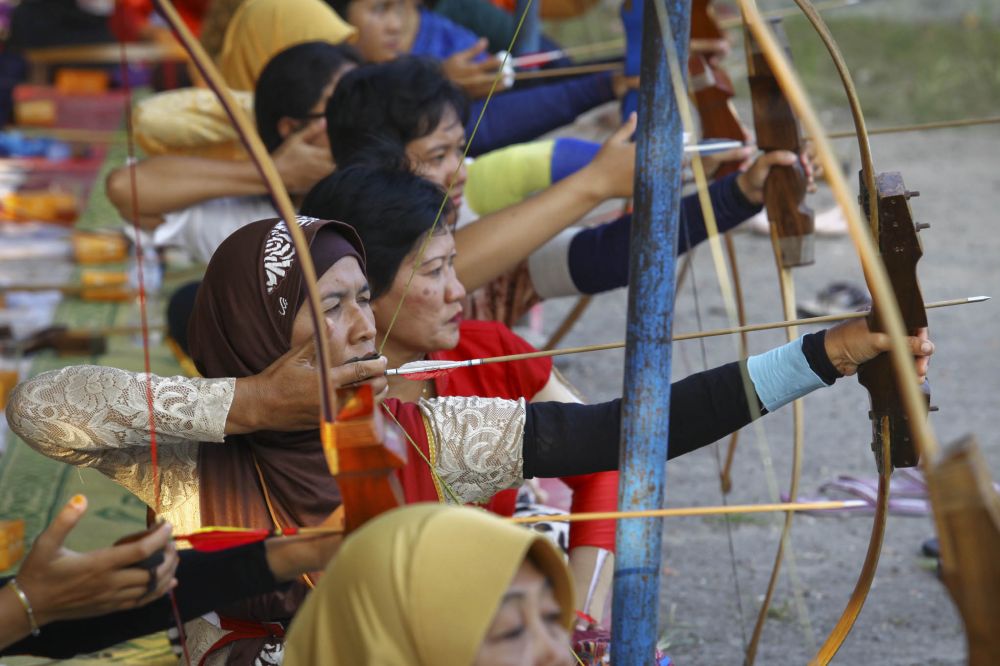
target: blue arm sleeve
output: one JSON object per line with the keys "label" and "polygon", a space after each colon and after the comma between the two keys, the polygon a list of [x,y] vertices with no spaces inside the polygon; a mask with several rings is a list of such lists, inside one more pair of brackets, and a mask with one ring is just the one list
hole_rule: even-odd
{"label": "blue arm sleeve", "polygon": [[[573,122],[580,114],[614,98],[610,74],[603,73],[566,80],[556,83],[511,91],[494,96],[471,144],[469,154],[474,156],[515,143],[530,141],[549,131]],[[477,100],[470,105],[469,121],[466,130],[470,137],[485,100]]]}
{"label": "blue arm sleeve", "polygon": [[[478,41],[478,37],[468,29],[455,23],[446,17],[422,8],[420,12],[420,24],[412,45],[410,54],[428,56],[440,59],[445,59],[458,52],[468,49]],[[487,54],[481,54],[477,61],[485,58]]]}
{"label": "blue arm sleeve", "polygon": [[550,169],[551,177],[550,182],[555,183],[574,173],[593,160],[601,148],[601,144],[595,142],[568,137],[566,138],[557,138],[554,143]]}
{"label": "blue arm sleeve", "polygon": [[[744,196],[738,186],[736,180],[739,174],[735,173],[709,184],[709,192],[718,227],[719,233],[726,233],[757,213],[762,209],[761,205],[751,203]],[[681,198],[681,210],[682,222],[679,241],[679,252],[683,252],[707,239],[708,234],[697,193]]]}

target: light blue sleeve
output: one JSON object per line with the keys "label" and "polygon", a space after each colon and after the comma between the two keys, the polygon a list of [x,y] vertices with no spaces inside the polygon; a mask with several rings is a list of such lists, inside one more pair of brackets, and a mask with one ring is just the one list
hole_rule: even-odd
{"label": "light blue sleeve", "polygon": [[802,350],[802,337],[796,340],[762,354],[750,356],[747,361],[747,369],[759,399],[768,412],[772,412],[784,405],[806,395],[816,389],[827,385],[811,368]]}

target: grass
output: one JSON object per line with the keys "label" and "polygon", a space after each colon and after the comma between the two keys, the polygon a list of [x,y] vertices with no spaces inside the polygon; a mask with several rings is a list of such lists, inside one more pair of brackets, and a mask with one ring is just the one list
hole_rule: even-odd
{"label": "grass", "polygon": [[[852,72],[864,110],[874,126],[995,115],[1000,105],[1000,25],[988,3],[965,2],[929,13],[909,1],[883,7],[879,17],[868,11],[845,8],[823,14]],[[783,21],[791,45],[794,64],[819,111],[840,109],[838,128],[849,121],[843,88],[824,47],[805,18],[794,16]],[[565,45],[595,42],[622,36],[616,3],[605,1],[581,18],[545,25],[548,33]],[[748,98],[740,30],[730,30],[734,49],[724,65],[732,74],[739,98]],[[792,4],[788,2],[760,3],[764,9]]]}
{"label": "grass", "polygon": [[[855,81],[866,117],[889,124],[994,115],[1000,102],[1000,26],[973,20],[925,23],[888,21],[866,17],[830,16],[829,23]],[[797,17],[785,22],[794,63],[818,108],[847,107],[842,86],[824,47],[805,20]]]}

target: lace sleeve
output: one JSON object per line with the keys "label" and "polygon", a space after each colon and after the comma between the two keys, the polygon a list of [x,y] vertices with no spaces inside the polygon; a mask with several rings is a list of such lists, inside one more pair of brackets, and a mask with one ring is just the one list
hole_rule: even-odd
{"label": "lace sleeve", "polygon": [[[149,503],[152,499],[152,475],[149,418],[145,375],[108,367],[92,366],[72,366],[41,374],[19,385],[12,393],[7,408],[7,416],[11,429],[33,448],[48,457],[77,466],[94,467]],[[163,494],[162,507],[167,510],[197,493],[196,469],[198,441],[223,442],[225,422],[235,391],[235,380],[152,376],[153,407],[162,486],[170,491]]]}
{"label": "lace sleeve", "polygon": [[462,502],[486,501],[498,491],[519,486],[523,481],[523,444],[525,420],[525,403],[523,399],[516,401],[475,397],[447,397],[420,401],[419,405],[427,427],[432,463],[439,478],[450,487]]}

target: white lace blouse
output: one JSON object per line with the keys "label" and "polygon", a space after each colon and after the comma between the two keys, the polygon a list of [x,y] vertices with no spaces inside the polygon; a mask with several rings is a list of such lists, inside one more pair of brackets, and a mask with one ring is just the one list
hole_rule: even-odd
{"label": "white lace blouse", "polygon": [[[224,446],[224,429],[235,392],[235,380],[152,376],[148,383],[145,374],[98,366],[73,366],[41,374],[17,386],[9,398],[7,416],[11,429],[37,452],[72,465],[95,468],[153,507],[154,503],[151,434],[155,429],[161,490],[159,507],[164,518],[173,523],[175,533],[186,533],[201,527],[198,473],[198,448],[204,441]],[[433,443],[431,460],[437,476],[463,502],[483,501],[502,489],[519,486],[523,482],[522,443],[525,419],[525,401],[452,397],[420,402],[429,441]],[[190,653],[196,661],[226,632],[219,627],[213,613],[185,624]],[[284,646],[273,646],[274,651],[258,663],[281,664]],[[225,663],[226,647],[208,658],[208,666]],[[151,428],[147,387],[151,388],[155,428]]]}
{"label": "white lace blouse", "polygon": [[[150,414],[146,386],[151,386],[161,490],[160,509],[179,534],[201,527],[198,493],[198,448],[203,441],[224,444],[224,429],[235,391],[235,380],[153,376],[148,384],[145,374],[98,366],[73,366],[40,374],[16,387],[6,409],[10,428],[42,455],[74,465],[95,468],[153,506]],[[449,397],[421,401],[420,406],[433,448],[432,461],[437,476],[463,503],[484,500],[500,490],[518,486],[523,480],[522,442],[525,417],[525,402],[478,398]]]}

